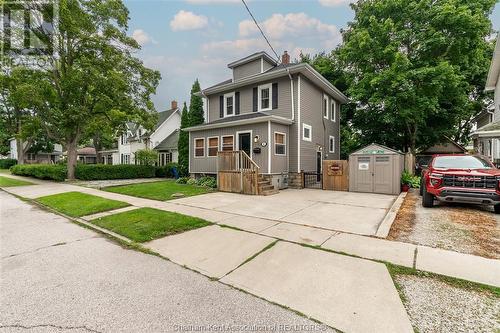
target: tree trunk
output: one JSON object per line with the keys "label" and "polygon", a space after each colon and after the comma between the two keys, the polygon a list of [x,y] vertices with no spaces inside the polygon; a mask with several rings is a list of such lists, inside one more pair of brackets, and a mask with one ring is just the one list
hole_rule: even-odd
{"label": "tree trunk", "polygon": [[74,180],[75,178],[75,170],[77,162],[77,140],[73,140],[67,143],[67,176],[68,180]]}
{"label": "tree trunk", "polygon": [[22,139],[18,138],[16,138],[16,144],[17,156],[18,164],[24,164],[25,162],[25,156],[23,147],[24,143],[24,142]]}
{"label": "tree trunk", "polygon": [[93,139],[93,145],[96,151],[96,157],[97,163],[102,163],[102,152],[101,154],[102,146],[102,142],[99,135],[95,135]]}

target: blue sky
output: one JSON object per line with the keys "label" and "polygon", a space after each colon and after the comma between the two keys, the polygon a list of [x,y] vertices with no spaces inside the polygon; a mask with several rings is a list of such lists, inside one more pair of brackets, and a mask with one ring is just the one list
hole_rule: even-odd
{"label": "blue sky", "polygon": [[[262,50],[270,51],[265,42],[259,34],[240,0],[124,0],[130,11],[129,31],[143,47],[137,54],[148,67],[159,70],[162,75],[162,80],[153,99],[158,110],[168,109],[172,98],[181,102],[188,101],[190,88],[195,79],[199,79],[203,88],[232,77],[226,64],[251,53]],[[314,53],[331,50],[341,41],[340,32],[355,15],[349,6],[350,0],[247,0],[248,5],[270,39],[279,55],[286,49],[295,59],[301,51],[305,53]],[[500,4],[497,4],[491,18],[495,30],[500,29]]]}

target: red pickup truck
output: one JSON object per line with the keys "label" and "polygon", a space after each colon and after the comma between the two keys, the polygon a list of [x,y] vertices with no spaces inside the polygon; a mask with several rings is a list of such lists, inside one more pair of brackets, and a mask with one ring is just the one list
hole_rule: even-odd
{"label": "red pickup truck", "polygon": [[434,155],[428,167],[423,170],[420,192],[422,196],[422,205],[425,207],[433,207],[435,199],[444,202],[454,202],[478,204],[493,205],[496,214],[500,214],[500,169],[498,169],[485,157],[473,155],[458,154],[456,155]]}

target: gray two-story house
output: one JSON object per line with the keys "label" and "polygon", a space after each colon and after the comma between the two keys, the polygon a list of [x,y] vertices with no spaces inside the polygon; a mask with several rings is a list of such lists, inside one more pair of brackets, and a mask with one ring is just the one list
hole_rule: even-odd
{"label": "gray two-story house", "polygon": [[232,78],[205,89],[199,93],[204,99],[206,110],[205,124],[185,129],[189,132],[190,163],[189,170],[192,175],[209,174],[216,175],[218,170],[218,152],[243,151],[259,166],[261,174],[277,188],[283,188],[295,181],[302,171],[321,173],[322,160],[339,159],[339,127],[340,105],[347,102],[346,96],[342,93],[307,63],[290,63],[290,57],[285,51],[280,64],[265,52],[259,52],[229,64],[233,74]]}

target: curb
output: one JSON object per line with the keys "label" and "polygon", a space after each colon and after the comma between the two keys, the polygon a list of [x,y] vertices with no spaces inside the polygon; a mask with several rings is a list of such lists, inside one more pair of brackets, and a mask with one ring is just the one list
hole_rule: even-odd
{"label": "curb", "polygon": [[408,193],[409,192],[401,192],[397,199],[396,199],[386,215],[380,224],[374,237],[382,238],[386,238],[390,231],[391,227],[394,222],[398,212]]}

